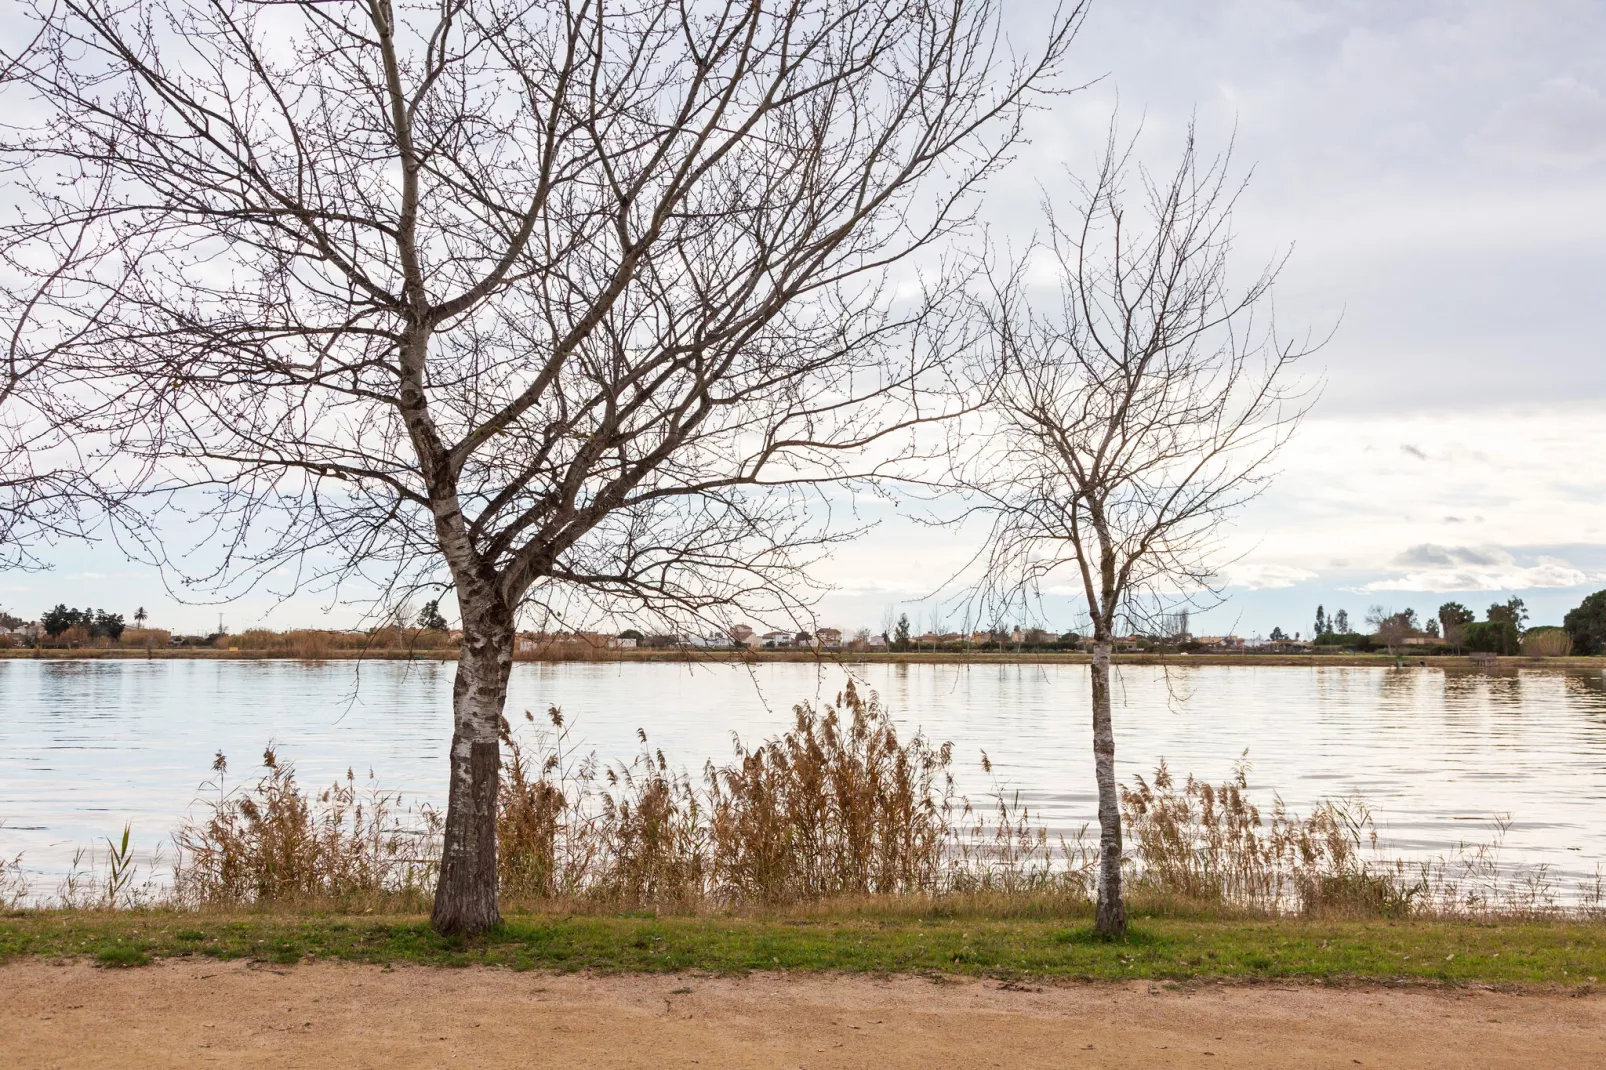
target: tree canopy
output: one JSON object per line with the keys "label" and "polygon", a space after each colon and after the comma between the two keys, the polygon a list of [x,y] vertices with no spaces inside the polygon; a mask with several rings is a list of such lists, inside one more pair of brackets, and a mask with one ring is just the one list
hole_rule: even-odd
{"label": "tree canopy", "polygon": [[1579,605],[1565,615],[1563,625],[1571,639],[1574,654],[1597,655],[1606,653],[1606,589],[1587,596]]}

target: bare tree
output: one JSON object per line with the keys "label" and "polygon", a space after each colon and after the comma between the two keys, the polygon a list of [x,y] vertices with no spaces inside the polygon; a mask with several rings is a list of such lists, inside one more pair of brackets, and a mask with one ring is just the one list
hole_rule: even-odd
{"label": "bare tree", "polygon": [[[80,443],[67,429],[69,412],[83,423],[90,413],[74,410],[75,399],[50,359],[57,337],[50,322],[37,314],[70,284],[73,269],[94,251],[86,249],[87,227],[60,227],[42,258],[32,241],[18,242],[10,233],[0,238],[0,329],[4,334],[4,359],[0,371],[0,569],[42,567],[36,552],[40,543],[67,537],[82,537],[95,517],[100,488],[92,476],[96,461],[79,448]],[[28,62],[38,57],[45,35],[42,28],[15,50],[0,46],[0,88],[21,81]],[[4,208],[9,223],[20,222],[18,203],[10,202]],[[91,199],[104,190],[90,189]]]}
{"label": "bare tree", "polygon": [[1397,656],[1399,647],[1403,644],[1404,640],[1416,633],[1416,611],[1408,609],[1398,612],[1374,604],[1369,610],[1365,619],[1367,624],[1373,628],[1376,635],[1383,641],[1391,656]]}
{"label": "bare tree", "polygon": [[[1280,261],[1235,289],[1228,278],[1229,223],[1240,186],[1229,185],[1228,158],[1200,162],[1191,132],[1176,172],[1159,180],[1131,162],[1131,146],[1117,146],[1114,129],[1092,183],[1076,183],[1075,208],[1066,216],[1047,204],[1047,237],[1017,262],[993,274],[985,312],[991,326],[992,434],[986,448],[972,457],[961,479],[993,520],[982,593],[1004,605],[1068,571],[1083,594],[1092,628],[1091,701],[1100,840],[1097,929],[1119,935],[1126,923],[1121,881],[1122,833],[1115,771],[1110,676],[1113,643],[1124,632],[1141,631],[1158,613],[1214,596],[1219,524],[1265,484],[1272,459],[1301,410],[1285,383],[1301,348],[1281,342],[1255,314],[1270,293]],[[1055,269],[1061,282],[1057,300],[1045,302],[1031,294],[1026,273],[1034,264]]]}
{"label": "bare tree", "polygon": [[[1022,113],[1054,80],[1081,16],[1075,4],[1048,15],[1029,55],[1014,53],[1000,35],[997,0],[742,0],[630,5],[443,0],[433,5],[66,0],[41,14],[50,47],[22,79],[46,115],[5,147],[41,217],[15,239],[41,238],[85,221],[117,242],[51,310],[74,330],[51,357],[121,404],[122,449],[162,464],[167,508],[206,498],[217,581],[345,582],[363,574],[393,602],[396,590],[451,587],[461,615],[448,812],[433,922],[441,932],[475,932],[497,922],[495,818],[501,721],[518,614],[646,610],[697,615],[782,597],[830,529],[808,507],[820,482],[867,474],[899,448],[892,436],[942,414],[921,393],[943,370],[944,340],[934,317],[950,283],[903,268],[968,223],[972,195],[1018,140]],[[76,190],[109,182],[111,204],[90,213]]]}

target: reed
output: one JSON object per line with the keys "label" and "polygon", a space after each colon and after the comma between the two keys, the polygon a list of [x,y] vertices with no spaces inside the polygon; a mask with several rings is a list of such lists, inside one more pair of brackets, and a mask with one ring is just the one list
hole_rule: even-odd
{"label": "reed", "polygon": [[1121,788],[1122,809],[1133,845],[1134,893],[1162,902],[1227,907],[1270,915],[1293,910],[1306,915],[1357,914],[1368,916],[1403,916],[1411,912],[1411,901],[1394,874],[1378,868],[1366,852],[1377,850],[1377,834],[1369,811],[1360,798],[1323,800],[1306,819],[1290,814],[1278,797],[1267,820],[1248,795],[1247,763],[1240,760],[1230,778],[1217,786],[1190,776],[1178,783],[1162,761],[1150,782],[1138,776],[1132,788]]}
{"label": "reed", "polygon": [[171,647],[171,631],[164,629],[131,627],[124,630],[118,639],[116,645],[128,649],[165,649]]}
{"label": "reed", "polygon": [[[1087,836],[1052,837],[1017,795],[998,788],[974,801],[956,791],[952,749],[917,733],[903,738],[878,698],[851,685],[822,707],[799,703],[788,730],[751,748],[737,739],[731,761],[706,763],[699,778],[677,770],[643,733],[633,762],[608,765],[575,750],[561,710],[502,726],[504,765],[498,817],[500,891],[507,909],[603,914],[623,910],[789,914],[898,911],[1000,917],[1061,917],[1086,913],[1098,857]],[[1511,866],[1499,857],[1502,835],[1424,863],[1385,857],[1370,812],[1361,798],[1324,800],[1302,818],[1275,796],[1267,809],[1252,798],[1245,761],[1223,783],[1174,776],[1165,765],[1123,789],[1130,905],[1139,913],[1194,917],[1439,918],[1606,916],[1606,878],[1567,895],[1544,866]],[[415,911],[426,909],[439,854],[439,819],[352,773],[316,795],[299,787],[293,766],[268,747],[256,781],[232,786],[219,753],[196,816],[178,827],[170,905],[197,908],[304,908]],[[131,891],[128,829],[85,874],[70,878],[57,900],[64,906],[124,906],[152,899]],[[26,899],[20,864],[0,867],[0,902]]]}
{"label": "reed", "polygon": [[1565,629],[1552,626],[1542,626],[1530,629],[1524,633],[1521,643],[1522,654],[1531,658],[1564,657],[1571,655],[1573,645],[1571,636]]}
{"label": "reed", "polygon": [[[0,911],[10,911],[20,909],[30,901],[31,884],[22,866],[22,853],[10,857],[0,856]],[[0,832],[4,832],[5,822],[0,819]]]}
{"label": "reed", "polygon": [[281,904],[360,906],[378,900],[423,904],[436,863],[432,845],[438,823],[432,810],[404,811],[399,796],[381,790],[371,775],[361,787],[352,772],[312,798],[297,785],[293,764],[281,762],[271,745],[264,751],[261,775],[253,785],[231,788],[227,783],[227,760],[220,751],[213,762],[214,779],[205,784],[204,820],[185,820],[172,836],[176,852],[172,897],[178,905],[216,907]]}
{"label": "reed", "polygon": [[1429,918],[1448,919],[1578,917],[1606,917],[1606,881],[1599,872],[1567,897],[1547,865],[1507,865],[1500,856],[1509,818],[1497,818],[1492,842],[1459,844],[1448,854],[1429,860],[1390,859],[1383,854],[1370,810],[1361,798],[1324,799],[1303,819],[1289,812],[1279,797],[1268,816],[1249,799],[1246,762],[1240,761],[1229,779],[1216,786],[1189,776],[1179,783],[1161,763],[1150,783],[1139,776],[1131,788],[1122,788],[1123,811],[1131,841],[1132,895],[1150,912],[1356,918]]}
{"label": "reed", "polygon": [[284,631],[249,629],[238,634],[222,636],[216,641],[219,647],[243,651],[275,653],[288,657],[310,660],[322,659],[338,653],[411,651],[436,652],[456,649],[448,632],[425,629],[386,627],[367,632],[336,631],[317,629],[295,629]]}

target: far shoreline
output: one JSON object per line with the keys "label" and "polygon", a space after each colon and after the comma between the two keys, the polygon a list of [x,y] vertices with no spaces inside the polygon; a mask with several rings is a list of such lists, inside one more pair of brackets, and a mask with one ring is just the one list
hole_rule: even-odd
{"label": "far shoreline", "polygon": [[[1086,665],[1093,659],[1088,653],[928,652],[874,652],[795,650],[730,651],[638,650],[590,651],[579,657],[556,651],[515,653],[514,662],[550,664],[565,663],[598,664],[658,663],[716,664],[811,663],[849,667],[874,664],[1043,665]],[[1113,655],[1114,664],[1180,667],[1304,667],[1439,668],[1448,670],[1579,669],[1606,671],[1606,656],[1569,656],[1565,657],[1417,655],[1337,654],[1122,653]],[[333,650],[321,657],[293,657],[283,651],[180,648],[0,648],[0,660],[84,660],[337,661],[456,661],[456,650],[411,650],[404,648]]]}

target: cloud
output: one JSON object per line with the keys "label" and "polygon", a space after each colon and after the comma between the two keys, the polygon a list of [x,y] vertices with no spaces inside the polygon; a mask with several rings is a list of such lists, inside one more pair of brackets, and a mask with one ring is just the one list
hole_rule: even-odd
{"label": "cloud", "polygon": [[1502,549],[1422,544],[1409,548],[1395,557],[1393,564],[1405,572],[1360,586],[1359,591],[1425,591],[1434,592],[1519,590],[1575,587],[1597,578],[1558,557],[1538,556],[1532,565],[1520,565],[1514,555]]}
{"label": "cloud", "polygon": [[1409,548],[1397,556],[1392,563],[1398,566],[1415,567],[1492,566],[1510,562],[1511,556],[1497,551],[1481,550],[1465,547],[1449,547],[1432,544],[1423,544]]}
{"label": "cloud", "polygon": [[1599,90],[1569,77],[1550,79],[1538,90],[1503,102],[1471,139],[1469,147],[1476,151],[1526,162],[1558,166],[1580,166],[1606,158],[1606,98]]}
{"label": "cloud", "polygon": [[1227,586],[1251,590],[1283,589],[1317,578],[1318,574],[1307,569],[1277,564],[1246,564],[1232,565],[1224,570]]}

